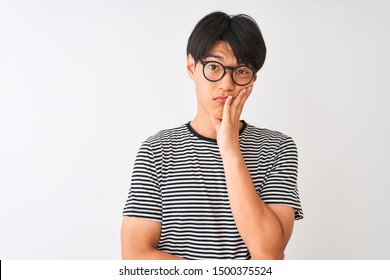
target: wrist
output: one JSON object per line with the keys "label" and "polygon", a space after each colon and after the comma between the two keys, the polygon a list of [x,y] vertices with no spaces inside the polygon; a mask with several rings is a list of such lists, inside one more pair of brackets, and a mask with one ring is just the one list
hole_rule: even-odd
{"label": "wrist", "polygon": [[230,161],[237,161],[242,160],[243,156],[242,158],[241,150],[238,148],[233,148],[229,149],[221,150],[220,153],[223,161],[227,160]]}

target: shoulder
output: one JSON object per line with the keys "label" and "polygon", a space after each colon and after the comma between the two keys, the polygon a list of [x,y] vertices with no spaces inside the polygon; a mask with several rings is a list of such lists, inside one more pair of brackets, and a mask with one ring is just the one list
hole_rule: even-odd
{"label": "shoulder", "polygon": [[179,141],[181,140],[189,137],[188,133],[187,124],[183,124],[179,126],[174,128],[166,129],[160,131],[151,136],[150,136],[144,141],[143,145],[147,145],[151,147],[161,146],[162,145],[173,142],[174,141]]}
{"label": "shoulder", "polygon": [[274,146],[289,145],[296,146],[294,141],[291,136],[288,135],[279,131],[273,130],[266,128],[261,128],[254,126],[250,124],[247,124],[245,129],[241,136],[244,142],[254,144],[256,143],[264,145],[268,144]]}

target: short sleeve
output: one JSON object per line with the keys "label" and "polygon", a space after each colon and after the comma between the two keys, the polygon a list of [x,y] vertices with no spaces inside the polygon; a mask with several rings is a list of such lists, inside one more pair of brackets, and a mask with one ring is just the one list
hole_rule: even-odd
{"label": "short sleeve", "polygon": [[153,151],[147,140],[141,146],[137,154],[133,170],[128,198],[123,211],[123,215],[142,218],[161,222],[162,218],[162,208],[161,195]]}
{"label": "short sleeve", "polygon": [[298,220],[303,218],[303,213],[299,196],[297,184],[298,168],[298,154],[296,145],[292,138],[285,136],[276,151],[273,163],[266,177],[265,182],[260,192],[260,196],[265,204],[278,204],[290,206],[295,209],[295,219]]}

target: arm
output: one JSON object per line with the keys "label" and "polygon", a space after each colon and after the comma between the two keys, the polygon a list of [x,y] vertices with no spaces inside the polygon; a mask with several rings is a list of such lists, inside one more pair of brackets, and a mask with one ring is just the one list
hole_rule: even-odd
{"label": "arm", "polygon": [[158,182],[158,177],[153,150],[149,142],[145,140],[139,150],[134,164],[130,190],[123,213],[123,219],[121,233],[121,241],[122,259],[177,259],[176,257],[161,251],[157,249],[161,233],[161,216],[162,202],[160,188]]}
{"label": "arm", "polygon": [[253,259],[283,259],[285,248],[292,233],[294,220],[294,209],[288,206],[276,205],[266,205],[259,196],[256,191],[240,150],[239,141],[240,115],[251,88],[241,90],[233,102],[232,96],[226,100],[224,108],[222,120],[211,118],[213,124],[217,132],[217,139],[224,166],[226,181],[230,204],[232,211],[238,230],[249,250]]}
{"label": "arm", "polygon": [[288,206],[276,205],[266,205],[259,196],[256,191],[249,172],[241,155],[238,153],[236,157],[230,156],[223,159],[228,192],[232,212],[238,229],[251,254],[253,259],[283,259],[284,251],[292,233],[294,220],[294,209]]}
{"label": "arm", "polygon": [[124,216],[122,224],[121,237],[122,259],[130,259],[153,260],[178,260],[183,259],[156,249],[159,241],[161,230],[161,223],[154,221],[140,218]]}

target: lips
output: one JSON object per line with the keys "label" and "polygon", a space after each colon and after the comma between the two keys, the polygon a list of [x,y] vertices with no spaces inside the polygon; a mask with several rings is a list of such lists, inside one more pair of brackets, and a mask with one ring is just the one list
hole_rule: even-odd
{"label": "lips", "polygon": [[228,97],[219,96],[221,97],[218,97],[214,98],[215,101],[219,103],[224,104],[227,98]]}

